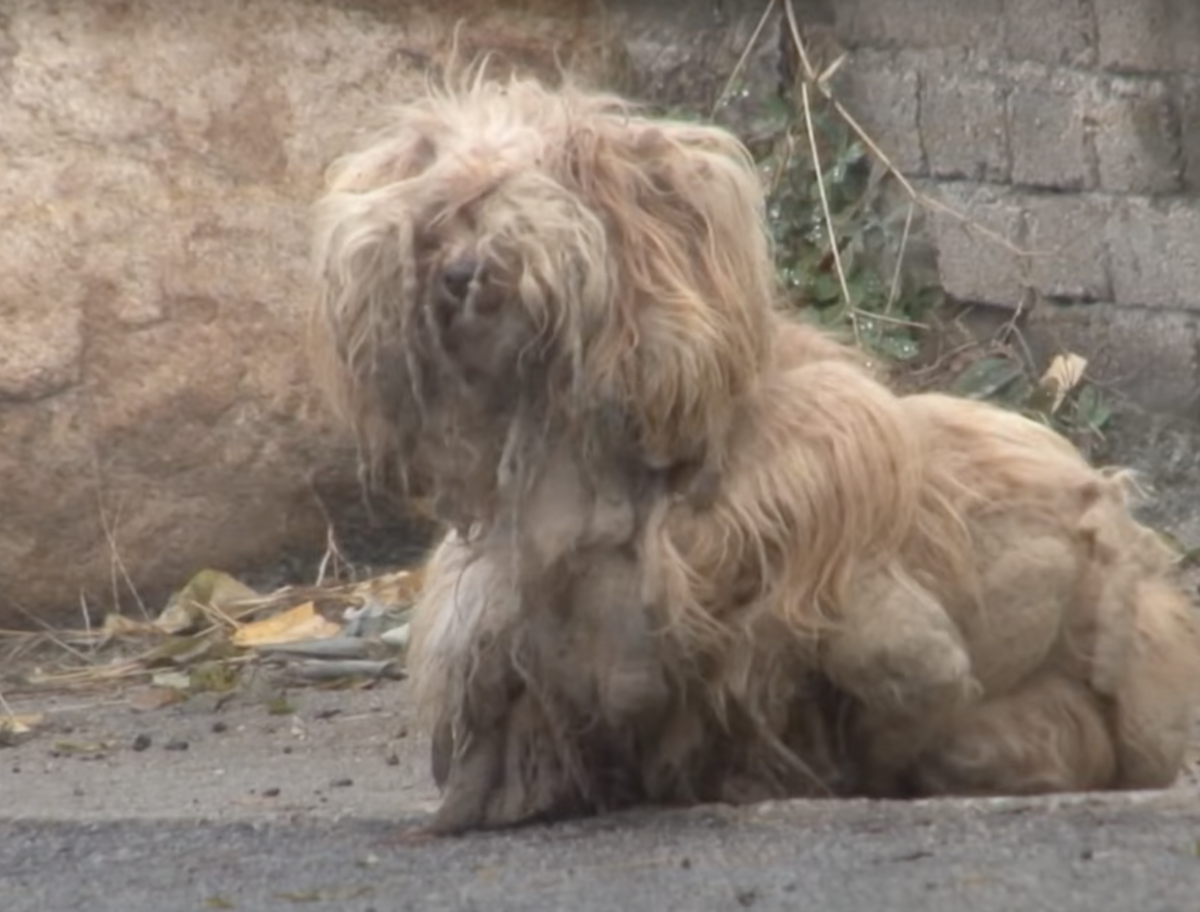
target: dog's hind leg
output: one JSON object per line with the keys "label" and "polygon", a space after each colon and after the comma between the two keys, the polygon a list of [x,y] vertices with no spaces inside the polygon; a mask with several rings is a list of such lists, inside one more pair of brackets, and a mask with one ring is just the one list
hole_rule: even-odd
{"label": "dog's hind leg", "polygon": [[1049,673],[1035,678],[1010,694],[993,698],[963,713],[946,735],[922,754],[912,771],[909,784],[918,795],[1023,795],[1111,788],[1119,767],[1103,700],[1082,683]]}
{"label": "dog's hind leg", "polygon": [[1131,789],[1165,787],[1175,780],[1181,768],[1192,732],[1197,693],[1200,688],[1200,645],[1192,605],[1180,591],[1163,583],[1147,581],[1138,590],[1136,632],[1114,698],[1114,723],[1118,770],[1116,787]]}

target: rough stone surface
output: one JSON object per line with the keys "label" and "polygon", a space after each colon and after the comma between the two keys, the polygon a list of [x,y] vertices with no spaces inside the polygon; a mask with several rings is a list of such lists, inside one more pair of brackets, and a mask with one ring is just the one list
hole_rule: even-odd
{"label": "rough stone surface", "polygon": [[[302,345],[302,315],[310,300],[306,216],[325,165],[389,104],[417,90],[426,64],[444,57],[453,21],[398,3],[377,14],[331,4],[263,0],[226,6],[168,0],[55,4],[8,0],[0,17],[0,184],[0,327],[0,627],[24,620],[23,611],[78,622],[80,606],[134,608],[138,595],[151,604],[204,565],[239,570],[293,547],[321,553],[328,509],[355,495],[355,462],[312,392]],[[580,23],[545,4],[534,31],[524,25],[529,14],[492,14],[482,10],[464,30],[465,41],[520,53],[533,46],[550,66],[554,45],[570,52]]]}
{"label": "rough stone surface", "polygon": [[1087,66],[1094,62],[1096,55],[1095,23],[1090,0],[1060,0],[1050,3],[1045,0],[1005,0],[1005,49],[1012,59],[1073,66]]}
{"label": "rough stone surface", "polygon": [[1200,310],[1200,199],[1192,198],[1160,201],[1129,196],[1116,210],[1108,228],[1108,242],[1111,253],[1110,266],[1116,300],[1124,304]]}
{"label": "rough stone surface", "polygon": [[[1014,307],[1019,305],[1029,284],[1029,259],[1020,255],[1024,229],[1024,212],[1010,192],[968,183],[946,183],[930,188],[940,202],[951,208],[958,216],[945,212],[937,212],[932,220],[942,283],[947,293],[960,300]],[[985,234],[975,226],[981,226],[992,234]]]}
{"label": "rough stone surface", "polygon": [[1183,177],[1183,189],[1190,195],[1200,194],[1200,78],[1183,77],[1179,81],[1178,107],[1180,116],[1180,130]]}
{"label": "rough stone surface", "polygon": [[918,120],[918,102],[919,80],[913,56],[874,51],[859,51],[845,64],[835,80],[836,96],[886,153],[896,167],[904,174],[916,175],[925,173],[925,160]]}
{"label": "rough stone surface", "polygon": [[[386,116],[386,106],[420,91],[426,73],[449,62],[456,25],[459,62],[493,53],[493,73],[515,67],[554,79],[563,65],[585,81],[613,83],[653,102],[711,104],[760,19],[761,3],[735,0],[698,12],[685,0],[645,5],[632,0],[542,0],[503,4],[461,0],[443,8],[415,2],[255,0],[229,5],[192,0],[99,0],[89,3],[0,0],[0,323],[0,627],[30,622],[28,615],[78,622],[81,601],[100,615],[109,607],[158,609],[164,596],[202,566],[257,573],[282,554],[281,567],[321,555],[329,521],[342,533],[363,529],[373,559],[394,559],[414,543],[408,523],[378,506],[373,527],[362,513],[352,450],[315,395],[303,351],[303,317],[313,290],[308,264],[307,213],[329,161]],[[765,100],[781,75],[778,23],[771,23],[747,61],[752,96]]]}
{"label": "rough stone surface", "polygon": [[982,54],[998,51],[1002,46],[1004,31],[1004,13],[1003,0],[976,0],[970,4],[944,0],[933,5],[926,0],[890,0],[886,4],[871,0],[840,0],[835,4],[837,27],[840,36],[849,44],[882,47],[896,46],[926,48],[960,47]]}
{"label": "rough stone surface", "polygon": [[1100,186],[1106,190],[1125,193],[1162,194],[1179,190],[1181,174],[1180,125],[1167,87],[1162,80],[1117,78],[1103,85],[1090,102],[1088,114],[1096,148]]}
{"label": "rough stone surface", "polygon": [[[852,55],[840,80],[868,87],[855,96],[878,128],[884,150],[916,162],[910,150],[921,149],[925,170],[910,169],[931,197],[950,203],[963,218],[938,215],[930,221],[941,283],[951,296],[965,303],[1011,307],[1044,299],[1059,303],[1110,302],[1071,319],[1076,344],[1090,350],[1122,345],[1129,349],[1110,394],[1125,407],[1164,411],[1169,417],[1200,422],[1195,400],[1197,378],[1189,369],[1190,314],[1200,312],[1200,29],[1200,4],[1187,0],[1006,0],[976,3],[934,0],[880,3],[869,0],[803,0],[804,15],[830,23]],[[892,138],[907,129],[906,105],[895,84],[913,74],[918,86],[916,135]],[[971,221],[994,231],[999,239],[965,226]],[[1146,308],[1173,312],[1152,318]],[[1123,387],[1121,376],[1141,377]]]}
{"label": "rough stone surface", "polygon": [[1007,182],[1011,171],[1006,124],[1006,90],[997,80],[962,75],[961,66],[937,69],[927,74],[923,82],[920,109],[920,132],[924,139],[930,175],[943,178]]}
{"label": "rough stone surface", "polygon": [[[714,120],[744,136],[752,132],[756,121],[777,96],[787,68],[781,42],[781,13],[777,7],[763,17],[764,7],[753,0],[736,0],[714,5],[701,12],[688,0],[667,0],[649,5],[635,0],[610,0],[604,5],[611,58],[604,77],[615,88],[633,97],[668,106],[685,105],[691,110],[714,114]],[[731,84],[730,75],[740,63],[736,79]]]}
{"label": "rough stone surface", "polygon": [[1029,252],[1029,278],[1033,287],[1047,297],[1087,301],[1112,300],[1111,283],[1108,274],[1107,227],[1115,203],[1104,195],[1071,196],[1041,194],[1018,196],[1017,203],[1025,212],[1025,239]]}
{"label": "rough stone surface", "polygon": [[[301,344],[302,314],[309,301],[306,214],[327,162],[447,58],[456,21],[460,59],[493,50],[498,62],[554,74],[558,64],[652,101],[704,109],[714,101],[763,14],[761,1],[530,0],[497,4],[465,0],[438,7],[409,0],[251,0],[226,7],[195,0],[98,0],[88,3],[0,0],[0,372],[0,626],[13,624],[22,610],[76,621],[80,601],[99,609],[136,602],[124,575],[151,606],[195,569],[211,564],[238,571],[281,553],[289,566],[324,547],[326,526],[363,528],[382,558],[411,543],[407,524],[382,510],[367,523],[357,493],[352,451],[313,395]],[[1102,300],[1132,349],[1181,365],[1183,330],[1170,355],[1132,337],[1160,331],[1140,316],[1115,317],[1128,307],[1200,311],[1200,6],[1189,0],[893,0],[795,0],[808,47],[825,63],[847,50],[834,90],[904,173],[935,178],[930,191],[1019,246],[1054,255],[1024,257],[945,216],[931,219],[943,284],[956,298],[1011,306],[1033,293],[1063,301]],[[743,74],[718,118],[744,129],[789,70],[777,8],[745,58]],[[1196,380],[1173,368],[1163,375],[1185,386],[1151,400],[1184,409]],[[1096,317],[1085,324],[1100,342],[1110,337]]]}
{"label": "rough stone surface", "polygon": [[1200,7],[1191,0],[1093,0],[1097,23],[1099,46],[1099,61],[1103,66],[1117,71],[1158,72],[1177,70],[1195,72],[1200,69]]}
{"label": "rough stone surface", "polygon": [[1082,105],[1078,96],[1068,81],[1030,80],[1021,82],[1009,95],[1010,131],[1009,141],[1012,152],[1012,181],[1018,185],[1069,190],[1088,189],[1092,184]]}

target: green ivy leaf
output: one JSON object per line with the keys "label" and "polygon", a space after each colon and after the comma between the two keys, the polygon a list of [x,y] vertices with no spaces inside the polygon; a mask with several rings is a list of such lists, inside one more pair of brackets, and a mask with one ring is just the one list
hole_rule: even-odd
{"label": "green ivy leaf", "polygon": [[1018,378],[1023,372],[1021,366],[1010,359],[993,357],[979,359],[966,369],[955,379],[952,389],[958,394],[969,398],[982,400],[991,398]]}
{"label": "green ivy leaf", "polygon": [[1087,384],[1080,389],[1075,399],[1075,414],[1077,423],[1090,430],[1098,432],[1104,428],[1112,417],[1112,409],[1104,400],[1097,388],[1091,384]]}

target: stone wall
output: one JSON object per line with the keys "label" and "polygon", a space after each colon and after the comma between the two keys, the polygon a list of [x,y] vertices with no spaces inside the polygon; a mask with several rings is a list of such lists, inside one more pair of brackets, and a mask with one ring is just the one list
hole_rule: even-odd
{"label": "stone wall", "polygon": [[[431,13],[425,3],[329,3],[283,0],[213,3],[202,0],[0,0],[0,446],[0,627],[30,622],[30,615],[82,624],[81,604],[98,616],[108,609],[157,612],[166,593],[206,565],[240,572],[272,562],[281,554],[320,556],[328,523],[359,503],[353,448],[333,428],[311,388],[303,346],[303,316],[310,299],[307,214],[327,163],[392,104],[419,90],[426,70],[445,58],[456,17],[465,16],[463,47],[485,43],[533,67],[551,68],[554,48],[572,53],[585,33],[572,4],[453,3]],[[405,535],[400,522],[373,532],[382,539]]]}
{"label": "stone wall", "polygon": [[[553,75],[559,59],[586,76],[652,100],[707,108],[746,46],[765,0],[445,0],[242,0],[0,0],[0,506],[0,628],[38,618],[79,623],[81,612],[157,610],[167,593],[205,565],[241,572],[287,557],[309,562],[323,550],[327,526],[360,532],[391,555],[409,540],[403,517],[363,517],[351,449],[313,394],[303,352],[303,315],[309,301],[307,213],[326,163],[446,59],[456,25],[462,56],[498,51],[500,63]],[[1195,416],[1200,211],[1194,193],[1200,182],[1200,8],[1185,0],[793,0],[802,24],[853,50],[836,89],[907,173],[1023,246],[1052,253],[1021,257],[971,235],[951,220],[934,221],[946,287],[963,300],[1008,306],[1034,295],[1036,322],[1091,357],[1103,377],[1163,414]],[[1169,426],[1131,426],[1154,479],[1200,489],[1194,438]],[[781,70],[778,15],[746,62],[751,100],[769,95]],[[742,99],[723,110],[736,125]]]}
{"label": "stone wall", "polygon": [[1090,356],[1096,377],[1150,412],[1200,420],[1200,3],[1181,0],[799,0],[799,18],[852,52],[836,81],[837,96],[859,117],[904,171],[931,194],[1012,241],[1010,250],[947,216],[933,221],[943,283],[949,294],[963,301],[1007,308],[1031,304],[1029,335],[1042,351],[1065,345]]}
{"label": "stone wall", "polygon": [[204,566],[242,572],[273,565],[282,555],[310,571],[325,545],[327,525],[363,543],[352,555],[390,557],[415,543],[403,516],[392,516],[377,502],[370,518],[362,511],[353,450],[313,394],[303,348],[303,318],[313,287],[308,270],[308,212],[326,164],[447,61],[456,27],[461,59],[492,51],[498,68],[513,66],[554,77],[560,59],[588,79],[604,75],[642,93],[703,97],[732,66],[750,34],[744,15],[691,4],[555,0],[448,0],[434,5],[416,0],[243,0],[0,0],[0,536],[0,627],[46,620],[82,624],[82,613],[158,611],[166,594]]}

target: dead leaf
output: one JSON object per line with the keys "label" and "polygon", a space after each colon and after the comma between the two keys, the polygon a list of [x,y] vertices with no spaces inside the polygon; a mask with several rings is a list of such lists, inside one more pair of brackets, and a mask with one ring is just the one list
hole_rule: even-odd
{"label": "dead leaf", "polygon": [[1066,397],[1081,381],[1088,363],[1087,359],[1079,355],[1069,352],[1056,355],[1039,381],[1040,386],[1053,394],[1053,400],[1050,407],[1050,413],[1056,412]]}
{"label": "dead leaf", "polygon": [[[138,691],[129,696],[128,701],[129,706],[136,711],[149,711],[159,709],[172,704],[184,701],[187,697],[186,689],[175,686],[151,686]],[[162,674],[176,674],[170,672],[166,672]]]}
{"label": "dead leaf", "polygon": [[155,627],[153,623],[133,619],[117,613],[109,613],[105,618],[101,631],[106,637],[121,636],[132,636],[152,634],[157,634],[161,632],[160,628]]}
{"label": "dead leaf", "polygon": [[186,671],[169,670],[154,673],[151,678],[152,683],[155,687],[165,690],[172,690],[178,692],[185,692],[189,690],[191,682],[190,676]]}
{"label": "dead leaf", "polygon": [[341,634],[341,627],[316,613],[314,602],[307,602],[280,614],[244,625],[232,635],[231,642],[237,647],[255,647],[313,639],[323,639]]}
{"label": "dead leaf", "polygon": [[53,751],[62,754],[95,755],[104,753],[111,749],[113,745],[109,742],[77,742],[65,741],[56,741],[53,745]]}
{"label": "dead leaf", "polygon": [[13,715],[0,716],[0,747],[11,747],[23,742],[32,737],[36,728],[40,727],[44,720],[43,714]]}
{"label": "dead leaf", "polygon": [[239,679],[240,669],[222,661],[207,661],[196,665],[190,672],[190,691],[194,693],[203,692],[225,693],[234,689]]}
{"label": "dead leaf", "polygon": [[221,611],[231,603],[260,597],[257,592],[224,572],[207,569],[195,574],[182,589],[173,596],[154,623],[156,627],[169,633],[181,633],[195,628],[209,617],[209,610]]}
{"label": "dead leaf", "polygon": [[368,601],[374,601],[387,606],[410,606],[419,593],[423,585],[423,573],[421,569],[403,570],[368,579],[354,587],[352,595],[361,599],[364,604]]}
{"label": "dead leaf", "polygon": [[267,705],[267,712],[271,715],[289,715],[295,712],[294,708],[285,697],[279,696],[270,700]]}
{"label": "dead leaf", "polygon": [[138,657],[144,667],[149,668],[164,666],[188,666],[206,659],[218,659],[232,655],[234,651],[223,630],[209,630],[202,634],[172,637]]}
{"label": "dead leaf", "polygon": [[410,624],[404,623],[380,634],[380,639],[389,646],[402,650],[407,648],[410,638]]}

